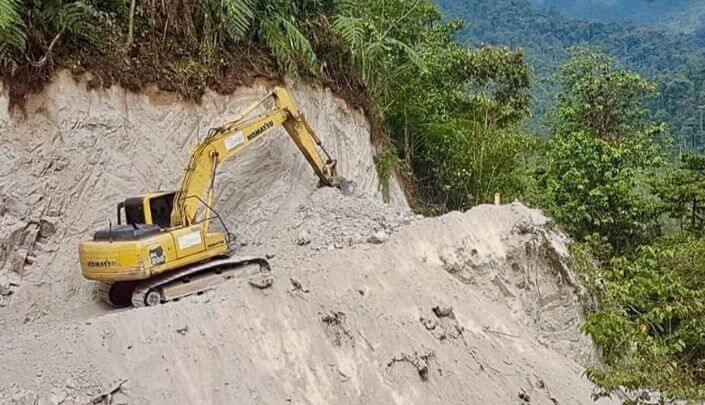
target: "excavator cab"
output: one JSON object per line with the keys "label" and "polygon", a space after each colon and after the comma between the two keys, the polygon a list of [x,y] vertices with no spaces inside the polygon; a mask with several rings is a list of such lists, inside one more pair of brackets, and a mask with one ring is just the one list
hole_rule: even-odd
{"label": "excavator cab", "polygon": [[117,205],[117,225],[113,227],[112,222],[107,229],[101,229],[94,233],[93,241],[123,241],[138,240],[156,235],[163,230],[171,227],[171,213],[174,203],[175,191],[149,194],[138,197],[128,198]]}
{"label": "excavator cab", "polygon": [[174,199],[176,192],[172,191],[146,195],[134,198],[129,198],[117,205],[117,222],[119,226],[122,222],[122,214],[124,210],[125,224],[130,225],[149,224],[153,224],[165,229],[171,227],[171,214],[174,204]]}

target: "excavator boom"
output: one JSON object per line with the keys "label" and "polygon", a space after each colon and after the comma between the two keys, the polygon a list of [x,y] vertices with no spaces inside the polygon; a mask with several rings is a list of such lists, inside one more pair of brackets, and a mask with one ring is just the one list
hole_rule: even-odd
{"label": "excavator boom", "polygon": [[[280,87],[275,87],[273,91],[251,105],[229,122],[218,128],[213,128],[190,155],[187,166],[179,184],[172,213],[172,226],[186,226],[196,222],[199,208],[212,207],[215,173],[221,163],[237,155],[251,145],[262,140],[274,129],[282,125],[311,166],[318,177],[321,185],[338,187],[345,181],[337,174],[336,163],[324,148],[320,139],[311,128],[295,104],[288,91]],[[254,112],[269,100],[273,100],[276,108],[253,117]],[[202,208],[201,212],[211,212]]]}

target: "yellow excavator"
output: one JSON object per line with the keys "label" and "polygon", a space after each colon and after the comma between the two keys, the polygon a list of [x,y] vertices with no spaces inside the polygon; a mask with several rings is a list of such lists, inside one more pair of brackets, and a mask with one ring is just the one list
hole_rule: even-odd
{"label": "yellow excavator", "polygon": [[[92,240],[82,242],[79,247],[80,264],[85,278],[100,282],[99,293],[103,301],[115,307],[136,306],[151,306],[208,290],[223,281],[241,275],[261,274],[270,271],[269,263],[261,257],[234,257],[234,236],[230,233],[219,215],[213,208],[215,175],[218,168],[224,161],[237,155],[249,146],[260,141],[275,128],[281,124],[312,167],[322,186],[338,187],[345,193],[351,193],[355,185],[338,175],[336,165],[286,89],[276,86],[272,91],[237,115],[233,120],[218,128],[213,128],[192,152],[176,191],[150,193],[139,197],[128,198],[117,205],[117,224],[95,232]],[[211,226],[217,220],[225,231],[211,230]],[[262,105],[269,105],[265,113],[255,113]]]}

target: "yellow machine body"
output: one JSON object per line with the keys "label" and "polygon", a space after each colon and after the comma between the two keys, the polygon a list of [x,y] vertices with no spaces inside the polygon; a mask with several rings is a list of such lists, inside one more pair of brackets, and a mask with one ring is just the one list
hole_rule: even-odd
{"label": "yellow machine body", "polygon": [[171,232],[167,232],[137,241],[115,241],[107,244],[101,241],[87,241],[82,243],[79,248],[79,255],[84,278],[109,283],[119,281],[144,280],[168,271],[184,267],[191,264],[205,261],[215,257],[226,256],[228,252],[228,245],[225,237],[221,232],[205,233],[204,227],[197,225],[186,228],[178,229]]}
{"label": "yellow machine body", "polygon": [[[79,245],[79,256],[84,277],[91,280],[106,282],[144,280],[168,271],[228,254],[229,248],[227,238],[222,232],[209,232],[205,222],[190,226],[163,229],[152,227],[153,231],[133,240],[123,240],[118,229],[113,233],[112,224],[108,229],[107,236],[104,230],[101,240],[85,241]],[[125,222],[142,225],[163,225],[170,218],[169,201],[173,201],[175,192],[161,192],[130,199],[118,205],[118,218],[119,226],[124,210]]]}

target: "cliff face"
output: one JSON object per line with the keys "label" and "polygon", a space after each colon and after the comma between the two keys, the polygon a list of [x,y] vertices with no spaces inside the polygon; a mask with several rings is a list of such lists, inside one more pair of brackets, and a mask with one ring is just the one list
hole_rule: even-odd
{"label": "cliff face", "polygon": [[117,88],[90,92],[67,76],[60,76],[44,93],[28,99],[25,112],[7,113],[7,100],[0,97],[0,317],[2,357],[0,364],[0,402],[102,403],[362,403],[591,403],[592,385],[583,377],[584,365],[595,359],[591,342],[578,331],[584,319],[569,263],[566,238],[540,213],[518,204],[499,207],[485,206],[436,218],[420,218],[409,211],[397,185],[392,183],[392,204],[382,203],[367,122],[362,114],[351,110],[325,90],[303,87],[292,91],[310,122],[339,163],[341,173],[357,182],[360,193],[345,197],[334,189],[317,189],[315,176],[285,134],[276,135],[221,168],[216,207],[238,237],[241,253],[270,257],[275,283],[264,290],[251,287],[246,280],[233,280],[203,295],[155,307],[115,311],[97,302],[94,285],[81,278],[76,253],[78,243],[106,224],[120,199],[148,191],[175,187],[187,154],[208,128],[219,124],[267,91],[264,87],[242,89],[230,96],[208,94],[199,106],[179,102],[173,95],[154,91],[138,96]]}
{"label": "cliff face", "polygon": [[[83,84],[75,81],[67,74],[61,74],[43,93],[28,98],[24,111],[8,111],[8,97],[0,95],[0,243],[5,246],[0,253],[0,305],[11,306],[11,323],[44,317],[46,313],[70,316],[85,311],[94,312],[83,304],[92,297],[92,288],[81,278],[77,263],[77,246],[81,240],[92,236],[93,231],[107,225],[107,219],[115,217],[115,205],[126,197],[175,188],[189,153],[209,128],[220,125],[268,91],[264,85],[241,89],[228,97],[208,92],[199,105],[179,101],[174,94],[151,90],[144,94],[134,94],[117,87],[99,91],[86,91]],[[286,220],[287,210],[298,205],[318,185],[315,175],[284,131],[278,130],[266,140],[219,168],[216,207],[241,240],[265,232],[269,223]],[[367,121],[362,113],[350,109],[327,90],[304,86],[292,88],[292,93],[309,121],[332,155],[339,160],[339,171],[356,182],[361,190],[376,199],[381,199]],[[406,206],[403,195],[394,181],[391,188],[393,204]]]}

